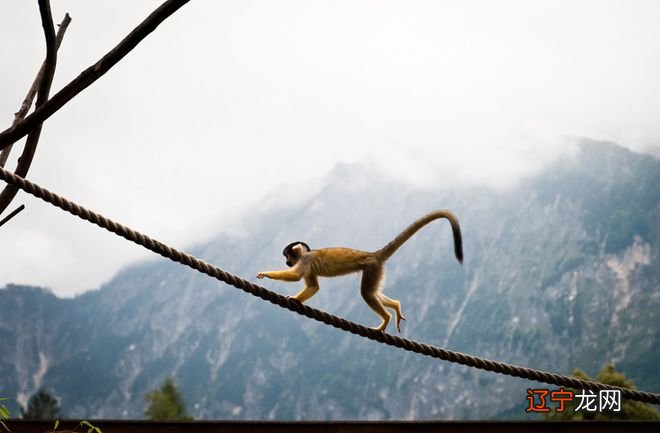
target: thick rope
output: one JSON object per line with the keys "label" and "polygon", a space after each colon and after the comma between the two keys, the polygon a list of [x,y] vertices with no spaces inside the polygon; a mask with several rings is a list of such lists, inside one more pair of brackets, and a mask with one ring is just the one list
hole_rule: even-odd
{"label": "thick rope", "polygon": [[185,265],[260,298],[305,316],[348,332],[398,348],[443,360],[493,372],[574,389],[582,389],[599,390],[604,389],[619,390],[624,398],[650,403],[660,404],[660,394],[656,394],[608,385],[600,383],[490,360],[421,343],[378,331],[313,308],[240,278],[188,254],[179,251],[149,237],[82,207],[51,192],[27,180],[0,168],[0,179],[18,187],[28,193],[68,212],[174,261]]}

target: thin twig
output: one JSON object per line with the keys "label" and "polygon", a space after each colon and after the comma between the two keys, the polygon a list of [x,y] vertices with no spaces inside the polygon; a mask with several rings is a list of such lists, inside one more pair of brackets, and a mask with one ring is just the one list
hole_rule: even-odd
{"label": "thin twig", "polygon": [[[15,115],[15,122],[22,120],[27,114],[37,93],[40,81],[46,67],[46,60],[44,60],[40,70],[23,102],[19,110]],[[56,48],[59,50],[66,31],[71,21],[70,14],[66,13],[62,21],[58,26],[58,31],[56,37]]]}
{"label": "thin twig", "polygon": [[168,0],[155,10],[120,42],[116,47],[111,50],[97,62],[82,72],[72,81],[41,106],[19,123],[0,133],[0,150],[22,138],[51,116],[72,99],[102,76],[131,51],[166,19],[191,0]]}
{"label": "thin twig", "polygon": [[21,204],[18,208],[13,211],[7,216],[1,220],[0,221],[0,227],[3,225],[15,216],[25,208],[25,205]]}
{"label": "thin twig", "polygon": [[[53,23],[51,10],[49,0],[38,0],[40,14],[46,42],[46,58],[39,73],[37,97],[35,108],[37,109],[47,101],[55,72],[57,60],[57,40]],[[26,176],[34,156],[39,140],[42,127],[42,123],[40,123],[29,133],[26,142],[23,152],[18,162],[15,173],[22,177]],[[0,212],[4,212],[18,192],[18,188],[11,186],[7,186],[0,194]]]}

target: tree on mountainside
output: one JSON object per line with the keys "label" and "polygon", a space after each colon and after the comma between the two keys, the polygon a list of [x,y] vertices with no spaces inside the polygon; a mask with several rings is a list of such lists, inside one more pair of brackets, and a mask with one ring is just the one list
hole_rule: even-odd
{"label": "tree on mountainside", "polygon": [[167,377],[159,390],[154,390],[149,392],[145,395],[145,399],[148,403],[145,413],[148,419],[154,421],[159,420],[192,420],[193,418],[186,413],[185,402],[180,392],[171,377]]}
{"label": "tree on mountainside", "polygon": [[37,392],[30,397],[26,408],[20,407],[21,418],[28,420],[49,420],[56,419],[59,415],[60,407],[59,402],[49,391],[40,388]]}

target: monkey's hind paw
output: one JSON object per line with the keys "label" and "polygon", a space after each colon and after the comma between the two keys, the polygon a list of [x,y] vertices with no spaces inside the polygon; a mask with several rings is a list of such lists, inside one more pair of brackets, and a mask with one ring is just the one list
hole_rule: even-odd
{"label": "monkey's hind paw", "polygon": [[398,332],[401,333],[401,329],[400,324],[401,321],[406,321],[406,318],[402,315],[398,317],[397,320],[396,324]]}
{"label": "monkey's hind paw", "polygon": [[383,333],[387,332],[385,331],[387,327],[387,322],[376,327],[372,327],[369,329],[372,329],[376,331],[379,331]]}

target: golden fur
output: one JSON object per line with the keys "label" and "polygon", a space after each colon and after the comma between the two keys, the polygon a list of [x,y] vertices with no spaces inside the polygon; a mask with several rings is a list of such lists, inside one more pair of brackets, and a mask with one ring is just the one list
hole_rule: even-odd
{"label": "golden fur", "polygon": [[395,311],[397,328],[400,332],[400,321],[405,319],[401,312],[401,305],[399,301],[386,296],[380,289],[384,274],[384,264],[396,251],[404,243],[421,228],[436,219],[445,218],[449,220],[453,234],[455,255],[461,263],[463,258],[462,237],[458,221],[454,214],[447,210],[439,210],[428,214],[414,222],[383,248],[375,252],[369,252],[341,247],[335,247],[312,250],[303,242],[295,242],[287,246],[283,252],[290,269],[276,271],[260,272],[256,277],[287,281],[297,281],[304,279],[305,287],[292,298],[304,303],[319,290],[318,277],[334,277],[362,271],[361,293],[366,302],[381,318],[381,324],[374,329],[385,331],[392,315],[386,310],[389,308]]}

